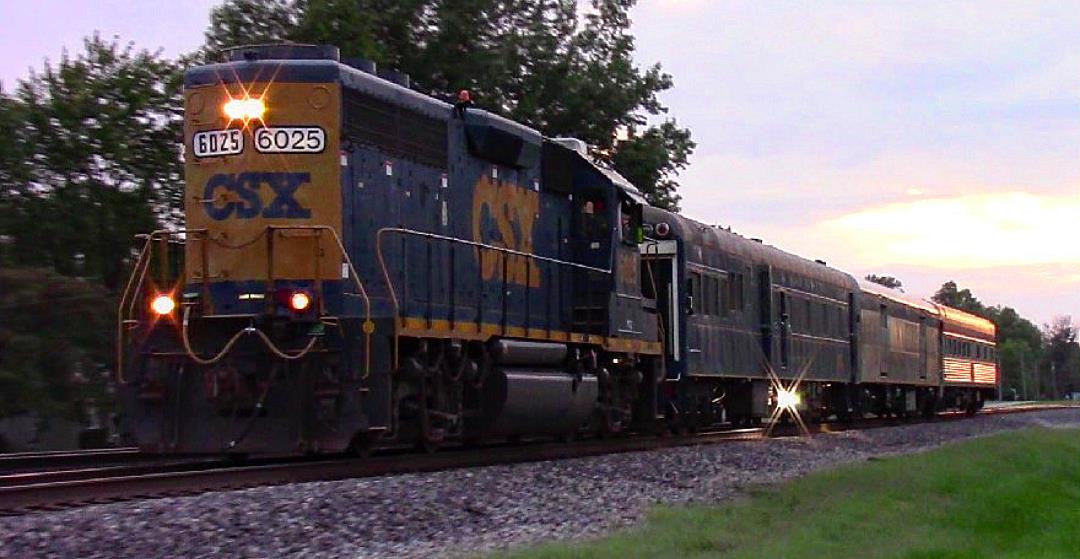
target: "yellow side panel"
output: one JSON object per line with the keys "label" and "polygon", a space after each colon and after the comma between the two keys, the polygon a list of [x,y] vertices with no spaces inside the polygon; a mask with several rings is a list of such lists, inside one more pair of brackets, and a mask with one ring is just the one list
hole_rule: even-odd
{"label": "yellow side panel", "polygon": [[[185,209],[188,230],[206,230],[209,240],[202,242],[203,234],[189,235],[186,257],[186,281],[201,282],[205,271],[211,282],[277,279],[341,279],[343,257],[334,236],[328,231],[317,232],[303,227],[326,226],[341,235],[342,219],[339,154],[340,88],[336,83],[259,83],[239,85],[220,85],[188,89],[185,94]],[[260,153],[255,146],[255,131],[261,127],[320,127],[325,133],[325,148],[319,153]],[[192,144],[195,133],[243,127],[243,151],[237,155],[197,158]],[[253,96],[261,96],[267,109],[262,119],[245,123],[227,118],[222,107],[231,97],[243,99],[245,88]],[[269,234],[267,227],[299,227]]]}

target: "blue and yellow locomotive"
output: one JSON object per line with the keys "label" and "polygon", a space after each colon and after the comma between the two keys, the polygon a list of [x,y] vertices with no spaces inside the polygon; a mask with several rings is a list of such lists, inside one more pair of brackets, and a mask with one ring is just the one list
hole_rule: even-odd
{"label": "blue and yellow locomotive", "polygon": [[660,351],[656,315],[642,297],[640,267],[641,194],[620,176],[591,162],[578,141],[543,138],[538,132],[464,103],[448,104],[339,61],[334,48],[290,45],[233,49],[229,62],[195,68],[185,74],[186,229],[151,234],[121,307],[122,384],[134,434],[141,446],[161,451],[254,453],[341,450],[368,446],[380,439],[434,446],[443,441],[534,434],[572,435],[582,426],[618,431],[637,419],[654,419],[639,401],[643,386],[655,385]]}

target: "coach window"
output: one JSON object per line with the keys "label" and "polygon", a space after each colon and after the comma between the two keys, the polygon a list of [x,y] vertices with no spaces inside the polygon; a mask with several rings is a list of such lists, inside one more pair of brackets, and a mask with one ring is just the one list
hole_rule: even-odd
{"label": "coach window", "polygon": [[697,272],[691,272],[687,281],[687,291],[690,299],[687,306],[688,314],[693,314],[700,313],[702,309],[701,284],[701,274]]}
{"label": "coach window", "polygon": [[716,278],[710,275],[705,275],[703,278],[704,313],[707,315],[717,315],[716,294]]}
{"label": "coach window", "polygon": [[729,289],[730,291],[731,278],[730,274],[719,278],[717,289],[717,297],[719,304],[720,312],[721,316],[727,316],[729,313],[731,303]]}
{"label": "coach window", "polygon": [[743,274],[739,273],[735,273],[731,275],[729,283],[729,296],[728,294],[729,309],[733,311],[739,311],[743,310],[744,300],[743,292],[744,286]]}
{"label": "coach window", "polygon": [[881,325],[881,343],[886,346],[888,346],[890,341],[889,339],[888,310],[886,305],[880,305]]}

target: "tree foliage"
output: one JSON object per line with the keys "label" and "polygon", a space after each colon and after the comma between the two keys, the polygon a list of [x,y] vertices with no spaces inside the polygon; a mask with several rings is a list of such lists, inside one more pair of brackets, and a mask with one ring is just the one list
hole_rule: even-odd
{"label": "tree foliage", "polygon": [[972,293],[969,288],[959,289],[956,283],[950,280],[943,284],[932,297],[932,301],[954,308],[966,311],[981,316],[988,318],[986,308]]}
{"label": "tree foliage", "polygon": [[210,24],[205,34],[205,48],[212,53],[217,53],[226,48],[243,45],[273,42],[287,39],[290,33],[297,25],[300,12],[297,3],[287,0],[231,0],[212,9],[210,15]]}
{"label": "tree foliage", "polygon": [[585,9],[574,0],[308,0],[229,0],[214,10],[207,36],[207,49],[278,40],[337,45],[345,59],[360,57],[410,73],[415,88],[438,97],[451,98],[461,89],[470,90],[477,105],[538,129],[549,136],[575,136],[591,144],[594,156],[619,170],[657,206],[678,209],[677,173],[684,168],[694,147],[690,132],[664,116],[667,111],[657,95],[673,86],[672,78],[657,64],[642,69],[633,60],[635,48],[629,13],[636,0],[595,0]]}
{"label": "tree foliage", "polygon": [[105,365],[112,360],[110,338],[115,301],[107,291],[93,282],[61,276],[53,272],[37,269],[0,269],[0,417],[31,411],[41,415],[77,418],[85,412],[84,405],[89,399],[99,403],[103,400],[107,377]]}
{"label": "tree foliage", "polygon": [[0,186],[2,190],[0,232],[6,243],[5,256],[11,265],[46,267],[65,275],[96,277],[106,286],[114,289],[123,278],[135,234],[153,229],[162,221],[177,220],[182,193],[179,155],[180,119],[179,91],[173,65],[154,54],[93,37],[85,40],[83,52],[76,56],[64,55],[57,65],[47,64],[42,72],[20,82],[12,94],[0,96],[0,133],[5,137],[5,148],[0,156]]}
{"label": "tree foliage", "polygon": [[1041,365],[1044,381],[1041,386],[1041,392],[1058,398],[1066,388],[1076,386],[1080,391],[1080,346],[1077,342],[1078,331],[1070,316],[1057,316],[1050,323],[1043,326],[1043,334],[1046,344],[1045,357]]}
{"label": "tree foliage", "polygon": [[874,274],[868,274],[865,278],[867,281],[878,284],[891,289],[901,289],[903,284],[900,280],[892,276],[881,276]]}
{"label": "tree foliage", "polygon": [[110,369],[116,291],[126,277],[137,235],[179,220],[181,191],[179,80],[175,65],[154,54],[94,36],[86,39],[78,55],[68,55],[19,82],[11,92],[0,92],[0,134],[4,139],[0,153],[0,416],[32,410],[42,417],[61,415],[76,419],[85,400],[104,398],[103,371]]}

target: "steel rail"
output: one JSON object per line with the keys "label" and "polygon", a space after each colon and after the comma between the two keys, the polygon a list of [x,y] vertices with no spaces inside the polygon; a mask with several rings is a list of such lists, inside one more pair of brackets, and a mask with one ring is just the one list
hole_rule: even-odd
{"label": "steel rail", "polygon": [[[315,460],[308,458],[243,466],[222,466],[189,467],[182,471],[166,471],[129,475],[108,475],[109,471],[99,471],[100,476],[4,486],[0,486],[0,514],[26,514],[36,510],[66,508],[111,501],[196,494],[206,492],[317,481],[327,481],[375,476],[587,457],[608,454],[657,450],[676,447],[708,445],[736,441],[761,441],[802,435],[795,424],[784,424],[774,429],[771,437],[766,437],[764,427],[663,436],[643,434],[561,443],[547,441],[457,448],[431,454],[406,453],[399,449],[367,458],[327,457]],[[891,418],[871,418],[845,423],[811,423],[810,434],[960,420],[969,417],[960,411],[931,417],[903,420]],[[1073,408],[1078,406],[1054,405],[1050,406],[985,409],[977,415],[999,415]]]}

